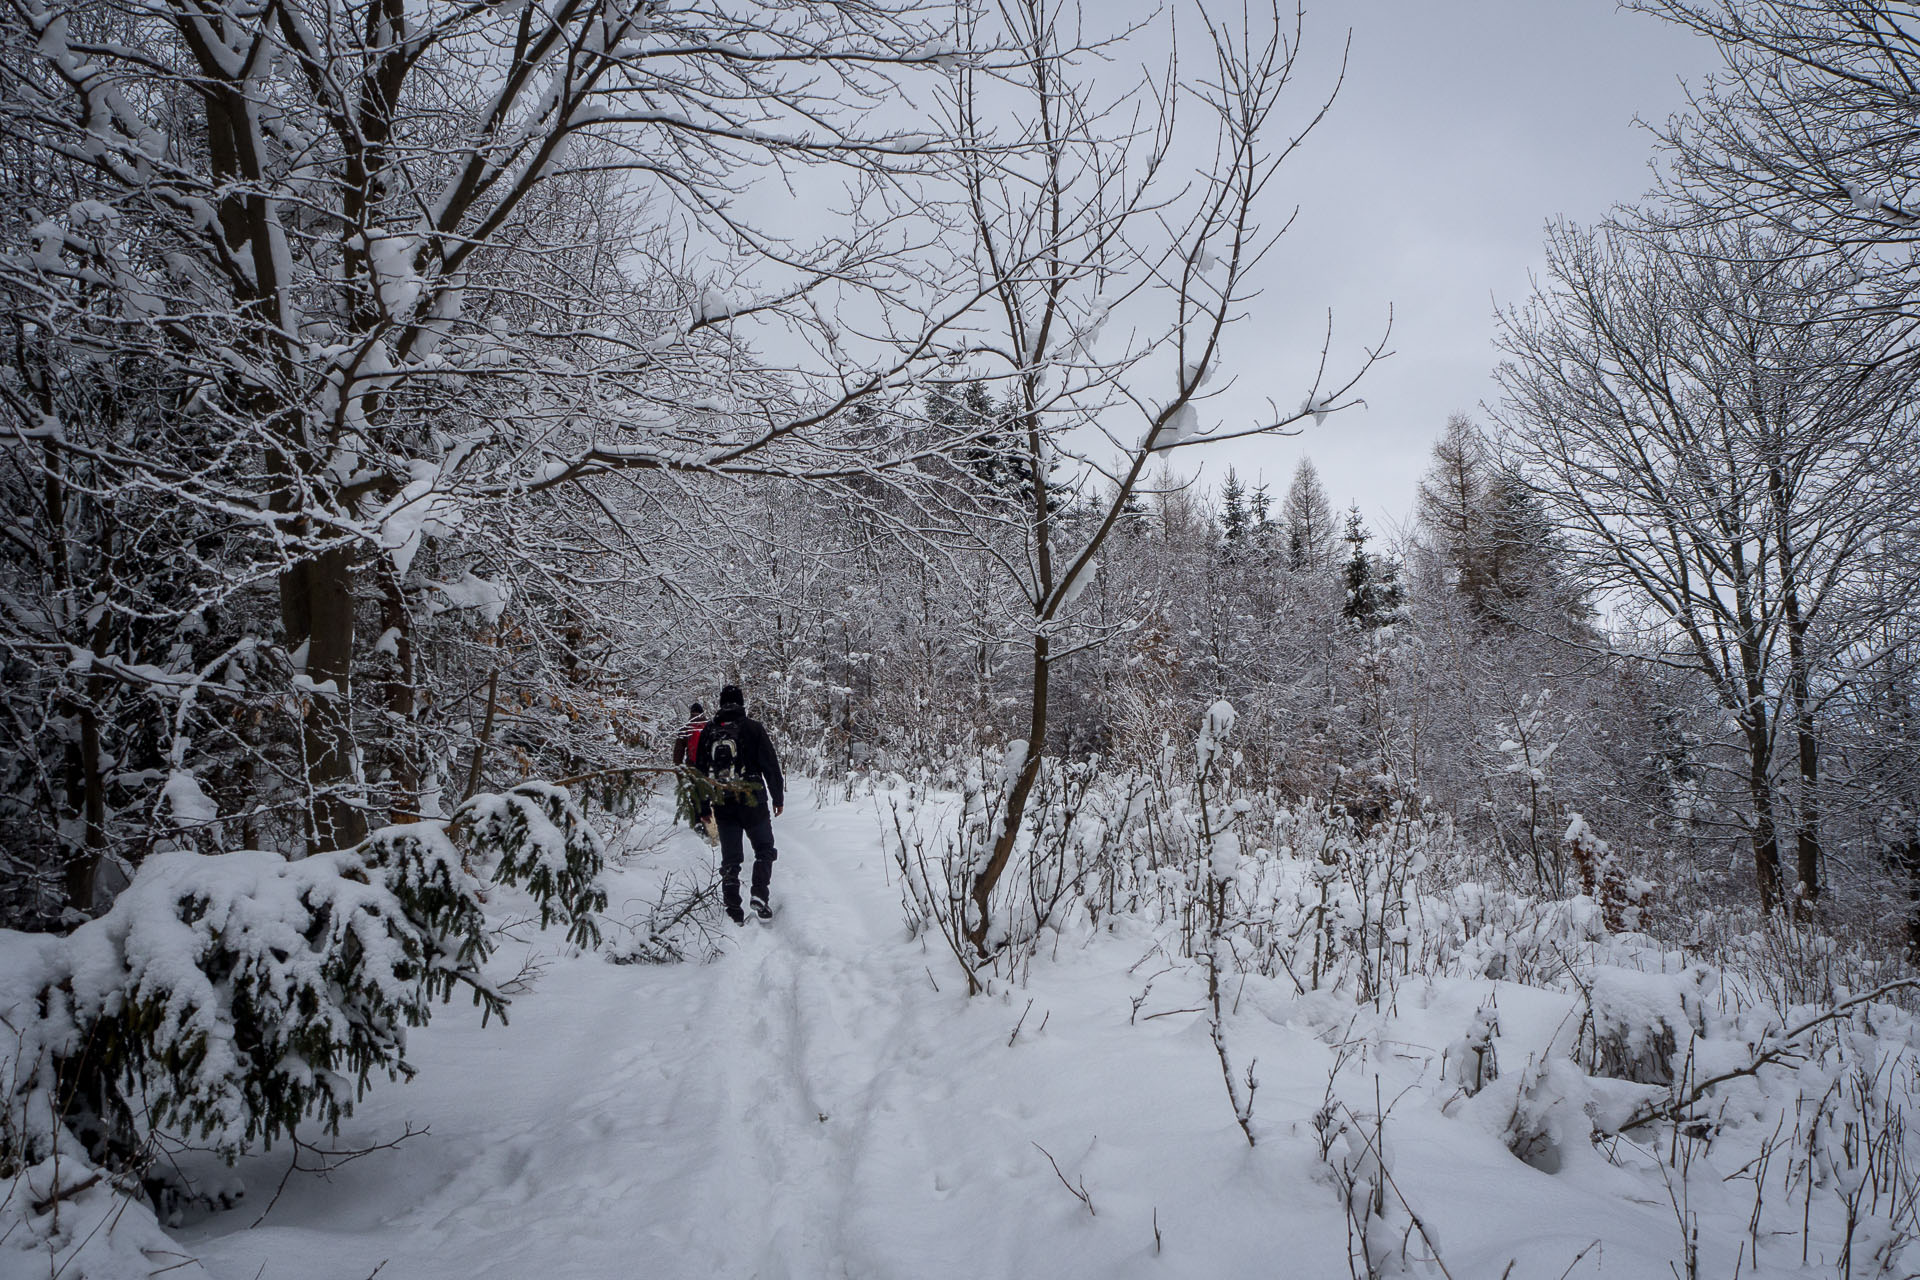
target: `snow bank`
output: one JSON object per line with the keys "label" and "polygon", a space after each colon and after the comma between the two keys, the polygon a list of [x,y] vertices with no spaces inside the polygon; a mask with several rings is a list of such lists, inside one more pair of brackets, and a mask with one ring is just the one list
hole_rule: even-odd
{"label": "snow bank", "polygon": [[193,1255],[163,1229],[139,1188],[125,1190],[72,1151],[62,1158],[48,1158],[12,1177],[0,1210],[0,1274],[10,1277],[55,1276],[77,1280],[131,1280],[159,1275],[182,1280],[206,1280],[209,1274]]}

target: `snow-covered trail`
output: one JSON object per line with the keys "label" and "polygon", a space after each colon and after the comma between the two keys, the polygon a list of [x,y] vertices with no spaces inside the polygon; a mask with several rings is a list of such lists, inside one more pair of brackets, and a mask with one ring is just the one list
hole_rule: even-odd
{"label": "snow-covered trail", "polygon": [[[750,1276],[778,1280],[881,1274],[856,1264],[871,1217],[870,1189],[897,1214],[901,1189],[887,1168],[937,1145],[922,1124],[922,1110],[952,1091],[940,1081],[941,1048],[933,1031],[943,1015],[919,945],[906,941],[897,899],[880,864],[871,811],[800,803],[777,822],[776,920],[736,930],[725,956],[711,965],[611,966],[590,955],[555,958],[534,990],[515,1000],[510,1026],[480,1031],[462,1008],[450,1008],[413,1044],[418,1080],[373,1091],[341,1137],[343,1147],[392,1138],[409,1122],[431,1132],[345,1167],[327,1183],[298,1177],[260,1227],[246,1230],[258,1207],[220,1215],[189,1231],[190,1243],[216,1276],[364,1276],[378,1264],[400,1276]],[[242,1170],[255,1201],[270,1194],[287,1157],[268,1153]]]}
{"label": "snow-covered trail", "polygon": [[[662,1181],[677,1184],[684,1197],[685,1260],[713,1273],[782,1280],[845,1275],[860,1172],[875,1136],[875,1121],[933,1052],[916,1020],[922,1015],[914,984],[928,990],[927,978],[909,970],[897,902],[890,898],[867,833],[836,830],[842,825],[815,815],[780,822],[781,861],[776,864],[775,896],[782,908],[774,921],[740,929],[733,953],[716,966],[690,1025],[691,1057],[712,1067],[656,1134],[662,1157],[691,1150],[703,1157],[699,1168]],[[674,1196],[672,1187],[660,1185],[660,1204]],[[666,1252],[679,1253],[680,1240],[668,1238]]]}
{"label": "snow-covered trail", "polygon": [[[249,1229],[287,1164],[284,1151],[252,1158],[243,1170],[252,1203],[189,1227],[183,1243],[223,1280],[532,1280],[998,1280],[1002,1277],[1344,1277],[1348,1225],[1308,1119],[1322,1106],[1332,1052],[1292,1000],[1251,990],[1231,1033],[1238,1061],[1258,1059],[1257,1150],[1249,1150],[1231,1114],[1199,1004],[1198,975],[1169,967],[1139,924],[1063,942],[1017,989],[968,1000],[951,958],[907,939],[870,804],[819,803],[804,787],[777,824],[776,920],[738,930],[715,963],[622,967],[539,940],[550,967],[513,1005],[511,1025],[482,1030],[468,1010],[448,1008],[412,1044],[417,1080],[374,1089],[340,1136],[348,1148],[392,1139],[410,1122],[431,1132],[344,1166],[328,1180],[297,1176],[260,1227]],[[1558,1276],[1591,1240],[1607,1237],[1604,1275],[1665,1275],[1671,1214],[1525,1167],[1485,1129],[1406,1102],[1393,1125],[1402,1182],[1445,1233],[1454,1276]],[[1481,996],[1466,988],[1414,997],[1394,1033],[1435,1047],[1457,1032]],[[1392,1039],[1375,1054],[1389,1098],[1429,1076],[1438,1049]],[[613,908],[643,891],[643,876],[611,872]],[[1514,988],[1502,1015],[1518,1027],[1529,1019]],[[1148,1000],[1135,1007],[1148,974],[1161,970]]]}

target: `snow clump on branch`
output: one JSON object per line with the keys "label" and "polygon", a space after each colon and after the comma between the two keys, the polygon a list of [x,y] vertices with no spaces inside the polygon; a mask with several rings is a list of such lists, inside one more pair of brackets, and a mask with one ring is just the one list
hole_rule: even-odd
{"label": "snow clump on branch", "polygon": [[1196,742],[1199,769],[1204,774],[1225,751],[1225,741],[1232,733],[1238,715],[1231,704],[1224,699],[1214,702],[1203,718],[1202,726]]}

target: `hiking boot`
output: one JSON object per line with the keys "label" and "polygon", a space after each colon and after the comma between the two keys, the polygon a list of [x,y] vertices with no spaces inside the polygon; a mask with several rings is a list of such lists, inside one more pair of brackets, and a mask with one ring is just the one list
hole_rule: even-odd
{"label": "hiking boot", "polygon": [[744,925],[745,921],[745,913],[738,907],[728,908],[727,914],[730,920],[736,925]]}
{"label": "hiking boot", "polygon": [[752,908],[758,918],[762,920],[771,920],[773,913],[769,904],[765,899],[755,899],[752,903]]}

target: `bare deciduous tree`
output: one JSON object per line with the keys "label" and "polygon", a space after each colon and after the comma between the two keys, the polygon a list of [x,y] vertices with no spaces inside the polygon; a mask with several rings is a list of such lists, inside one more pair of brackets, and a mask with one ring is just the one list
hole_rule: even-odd
{"label": "bare deciduous tree", "polygon": [[1908,0],[1631,0],[1628,6],[1683,26],[1715,41],[1726,65],[1691,96],[1691,110],[1656,131],[1673,158],[1666,217],[1695,225],[1750,218],[1805,241],[1809,249],[1834,250],[1863,281],[1854,308],[1919,318],[1920,282],[1908,248],[1920,239],[1920,186],[1916,186],[1920,129],[1911,104],[1920,73],[1920,8]]}
{"label": "bare deciduous tree", "polygon": [[[112,777],[190,777],[186,706],[221,699],[221,732],[291,705],[300,732],[276,755],[272,727],[245,730],[258,772],[293,791],[310,850],[354,843],[373,809],[414,810],[428,770],[392,737],[417,716],[422,665],[410,624],[428,605],[421,550],[457,527],[471,538],[505,509],[610,473],[836,477],[872,473],[940,446],[860,437],[847,408],[910,386],[965,342],[948,331],[980,298],[938,228],[940,200],[924,198],[952,161],[909,109],[969,59],[952,44],[952,13],[887,2],[451,4],[58,1],[11,6],[0,18],[0,116],[9,204],[0,274],[12,335],[0,388],[0,438],[19,499],[41,508],[8,542],[22,569],[4,624],[8,655],[38,672],[8,733],[31,745],[37,723],[76,723],[71,754],[8,781],[71,860],[70,900],[88,906],[110,808],[155,809],[154,787],[111,797]],[[104,769],[101,729],[134,704],[149,709],[175,742]],[[812,233],[755,189],[766,179],[806,192]],[[142,566],[129,551],[194,546],[193,568]],[[182,654],[208,633],[231,634],[231,652]],[[589,539],[554,534],[555,556],[578,556]],[[368,786],[370,761],[390,783],[388,806]],[[354,687],[371,664],[379,688]]]}
{"label": "bare deciduous tree", "polygon": [[[1847,609],[1849,593],[1900,497],[1905,391],[1884,328],[1825,323],[1852,303],[1841,263],[1804,257],[1791,240],[1744,223],[1703,233],[1557,229],[1550,238],[1547,280],[1530,305],[1503,318],[1502,421],[1514,437],[1529,478],[1591,576],[1652,613],[1648,654],[1706,676],[1743,738],[1757,889],[1764,910],[1777,905],[1783,887],[1809,902],[1819,893],[1818,782],[1820,687],[1866,621]],[[1784,887],[1779,864],[1774,751],[1785,720],[1795,738],[1798,777],[1795,867]]]}
{"label": "bare deciduous tree", "polygon": [[[1246,426],[1203,429],[1200,420],[1226,331],[1252,301],[1251,274],[1279,234],[1262,223],[1274,174],[1332,103],[1322,99],[1282,146],[1269,145],[1265,132],[1297,70],[1302,14],[1244,11],[1233,25],[1198,12],[1210,65],[1196,78],[1170,65],[1126,100],[1102,103],[1063,58],[1065,12],[1047,0],[1008,0],[997,9],[1005,43],[1025,54],[1009,71],[962,73],[952,103],[955,131],[964,143],[968,202],[980,274],[989,284],[1000,333],[991,344],[994,378],[1003,386],[1010,440],[1023,457],[1024,491],[950,508],[943,537],[987,547],[1008,593],[1002,615],[1026,652],[1025,737],[1015,745],[1000,824],[986,858],[972,873],[967,937],[983,956],[992,948],[991,896],[1011,860],[1049,736],[1057,664],[1104,635],[1075,627],[1075,604],[1095,573],[1101,548],[1133,506],[1156,457],[1221,440],[1277,432],[1347,404],[1358,375],[1314,378],[1300,405]],[[1203,150],[1179,114],[1182,104],[1203,116]],[[1178,172],[1178,155],[1204,155],[1193,173]]]}

